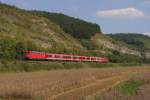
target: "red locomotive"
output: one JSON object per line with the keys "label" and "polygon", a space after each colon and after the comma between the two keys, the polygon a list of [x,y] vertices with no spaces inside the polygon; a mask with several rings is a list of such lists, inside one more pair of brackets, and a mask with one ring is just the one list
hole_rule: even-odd
{"label": "red locomotive", "polygon": [[80,56],[72,55],[62,54],[48,53],[43,52],[31,51],[25,51],[25,58],[29,59],[30,60],[50,60],[65,61],[79,61],[92,62],[96,62],[105,63],[109,62],[109,59],[104,57],[100,57],[88,56]]}

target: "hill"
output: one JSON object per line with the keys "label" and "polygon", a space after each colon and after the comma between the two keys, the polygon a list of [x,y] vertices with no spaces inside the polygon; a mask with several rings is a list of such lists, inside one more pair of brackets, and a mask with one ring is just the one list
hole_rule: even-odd
{"label": "hill", "polygon": [[127,43],[127,44],[137,48],[140,49],[140,46],[142,46],[147,49],[150,49],[150,37],[149,37],[145,35],[140,34],[128,33],[129,34],[125,33],[119,33],[117,34],[111,34],[107,35],[114,39],[117,40]]}
{"label": "hill", "polygon": [[98,25],[94,23],[89,22],[76,18],[72,17],[59,13],[52,13],[41,11],[31,11],[31,13],[38,16],[42,16],[47,18],[52,21],[58,25],[67,33],[72,35],[73,37],[81,39],[88,39],[90,38],[97,33],[102,33],[100,28],[99,25]]}
{"label": "hill", "polygon": [[109,36],[117,41],[120,41],[125,43],[135,48],[142,53],[145,53],[143,54],[149,58],[150,56],[150,37],[149,37],[145,35],[133,33],[127,33],[129,34],[125,33],[119,33],[117,34],[111,34],[107,35]]}
{"label": "hill", "polygon": [[[26,46],[26,47],[23,48],[36,50],[41,49],[53,49],[62,51],[65,49],[71,49],[76,48],[80,50],[85,48],[74,38],[68,34],[63,31],[58,25],[47,19],[43,17],[35,16],[32,14],[26,12],[26,11],[19,9],[15,7],[4,4],[0,4],[0,43],[2,47],[0,48],[1,54],[2,55],[4,55],[4,49],[8,49],[8,51],[9,53],[9,50],[15,49],[17,48],[13,46],[15,45],[18,46],[18,44],[22,44]],[[10,49],[8,46],[9,42],[10,44]],[[6,51],[7,53],[7,50],[5,50]]]}

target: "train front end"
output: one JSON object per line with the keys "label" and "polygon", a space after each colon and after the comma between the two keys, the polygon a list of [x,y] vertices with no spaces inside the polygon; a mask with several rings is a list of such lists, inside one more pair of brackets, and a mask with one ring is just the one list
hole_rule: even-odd
{"label": "train front end", "polygon": [[47,54],[35,51],[25,51],[25,58],[29,60],[46,60]]}

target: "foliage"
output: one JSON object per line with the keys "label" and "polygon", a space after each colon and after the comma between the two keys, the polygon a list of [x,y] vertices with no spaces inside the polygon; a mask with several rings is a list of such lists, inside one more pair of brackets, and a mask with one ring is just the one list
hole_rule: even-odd
{"label": "foliage", "polygon": [[17,40],[14,38],[8,37],[10,36],[5,36],[1,35],[0,38],[0,59],[5,59],[10,60],[15,59],[17,58],[22,59],[23,55],[23,51],[26,50],[36,50],[37,48],[37,47],[33,42],[29,41],[25,41]]}
{"label": "foliage", "polygon": [[136,47],[140,49],[141,46],[144,46],[146,48],[150,48],[150,37],[144,35],[138,34],[134,33],[136,34],[128,33],[130,34],[121,33],[117,33],[119,34],[111,34],[107,35],[117,40],[122,41],[128,44]]}
{"label": "foliage", "polygon": [[113,53],[112,54],[108,54],[107,56],[110,60],[110,62],[117,63],[142,63],[142,58],[137,56],[125,54],[122,54],[117,51],[113,51]]}
{"label": "foliage", "polygon": [[80,41],[82,45],[88,49],[88,50],[92,50],[96,49],[96,45],[93,43],[91,43],[93,42],[87,39],[81,39]]}
{"label": "foliage", "polygon": [[12,59],[16,56],[15,47],[14,49],[15,45],[15,41],[11,39],[10,39],[7,37],[2,38],[4,37],[0,37],[0,58],[3,58]]}
{"label": "foliage", "polygon": [[143,35],[138,34],[134,33],[136,34],[130,34],[132,33],[129,34],[120,33],[116,34],[111,34],[107,36],[109,36],[116,40],[118,40],[128,44],[128,45],[132,45],[130,46],[137,48],[138,52],[139,50],[142,57],[143,62],[148,62],[148,59],[146,59],[146,55],[145,54],[146,52],[150,52],[150,37]]}
{"label": "foliage", "polygon": [[45,61],[41,62],[35,61],[20,61],[22,60],[18,61],[14,60],[9,61],[5,59],[0,59],[0,72],[28,72],[39,71],[43,70],[48,71],[48,70],[65,69],[71,69],[88,68],[101,68],[112,67],[117,68],[115,67],[130,66],[136,66],[139,64],[132,64],[126,63],[128,64],[122,63],[104,63],[88,62],[72,62],[56,61]]}
{"label": "foliage", "polygon": [[119,88],[122,93],[126,95],[136,95],[138,90],[140,86],[144,84],[144,81],[140,80],[130,80],[132,81],[128,81],[120,86]]}

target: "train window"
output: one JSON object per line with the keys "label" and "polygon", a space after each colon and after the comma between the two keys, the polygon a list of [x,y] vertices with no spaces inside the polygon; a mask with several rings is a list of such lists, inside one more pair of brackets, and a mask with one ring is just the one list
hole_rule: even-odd
{"label": "train window", "polygon": [[94,60],[94,58],[91,58],[91,60]]}
{"label": "train window", "polygon": [[52,55],[48,55],[48,57],[52,57]]}
{"label": "train window", "polygon": [[79,59],[85,59],[85,57],[79,57]]}
{"label": "train window", "polygon": [[90,60],[89,56],[88,58],[85,59]]}
{"label": "train window", "polygon": [[55,58],[60,58],[60,56],[59,55],[55,55]]}
{"label": "train window", "polygon": [[82,57],[79,57],[79,59],[82,59]]}
{"label": "train window", "polygon": [[63,56],[63,58],[66,58],[66,56]]}
{"label": "train window", "polygon": [[78,57],[73,57],[73,59],[78,59]]}
{"label": "train window", "polygon": [[91,58],[91,60],[96,60],[96,58]]}
{"label": "train window", "polygon": [[41,52],[33,51],[31,52],[34,53],[39,53]]}
{"label": "train window", "polygon": [[63,58],[71,58],[71,56],[63,56]]}

